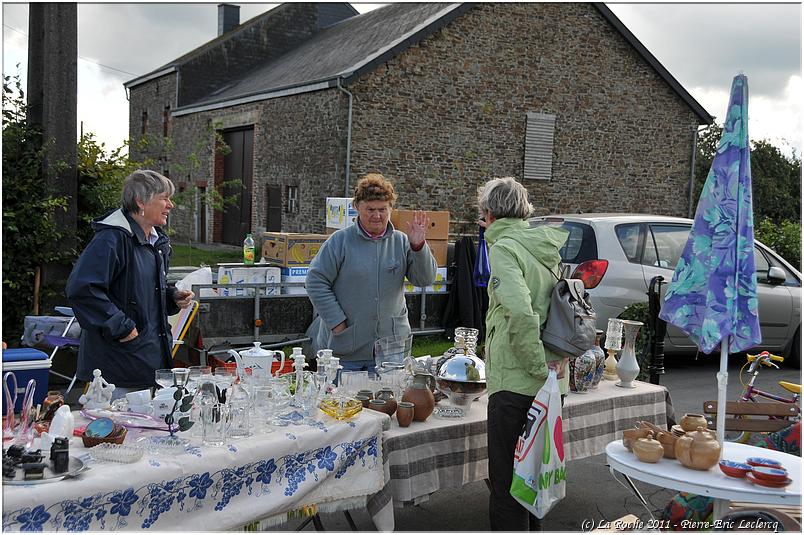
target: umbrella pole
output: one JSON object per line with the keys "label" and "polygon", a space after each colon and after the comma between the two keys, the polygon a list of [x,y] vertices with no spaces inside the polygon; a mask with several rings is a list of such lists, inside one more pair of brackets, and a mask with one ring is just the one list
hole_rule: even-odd
{"label": "umbrella pole", "polygon": [[716,426],[717,441],[722,445],[724,444],[725,434],[726,396],[727,396],[728,374],[727,367],[728,359],[729,335],[721,341],[720,358],[720,370],[717,375],[718,389],[717,421]]}

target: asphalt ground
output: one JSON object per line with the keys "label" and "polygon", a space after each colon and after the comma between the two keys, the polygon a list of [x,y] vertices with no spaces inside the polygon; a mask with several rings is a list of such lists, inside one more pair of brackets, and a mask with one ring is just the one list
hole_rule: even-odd
{"label": "asphalt ground", "polygon": [[[637,481],[636,486],[648,503],[649,512],[622,482],[621,476],[615,479],[606,465],[605,454],[567,463],[566,497],[543,519],[543,530],[550,532],[575,532],[588,531],[587,525],[599,525],[622,517],[627,514],[635,514],[647,526],[652,516],[657,519],[675,492]],[[489,530],[488,511],[488,490],[484,481],[477,481],[457,489],[446,489],[435,493],[423,504],[395,510],[396,530],[414,532],[451,531],[456,532],[481,532]],[[686,413],[701,413],[704,400],[717,399],[716,374],[719,368],[719,355],[703,355],[695,359],[691,357],[668,357],[665,362],[666,372],[660,379],[660,383],[669,389],[677,420]],[[776,382],[782,380],[801,384],[801,370],[785,368],[783,364],[781,370],[763,368],[754,386],[782,395],[786,393]],[[734,355],[729,362],[728,400],[736,400],[742,388],[739,379],[739,369],[745,359]],[[351,531],[343,513],[321,514],[322,524],[327,531]],[[375,531],[374,525],[366,511],[351,511],[352,517],[359,531]],[[295,519],[276,527],[270,531],[295,531],[304,520]],[[302,530],[307,531],[315,530],[310,522]]]}

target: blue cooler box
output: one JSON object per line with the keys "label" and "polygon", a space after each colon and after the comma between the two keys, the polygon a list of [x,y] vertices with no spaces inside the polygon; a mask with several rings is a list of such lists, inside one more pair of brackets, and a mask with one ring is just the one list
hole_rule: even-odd
{"label": "blue cooler box", "polygon": [[[39,350],[31,348],[21,348],[17,349],[3,349],[2,354],[2,373],[13,372],[16,377],[18,391],[15,406],[15,413],[21,410],[26,387],[30,379],[34,379],[36,383],[33,400],[33,407],[42,403],[46,396],[49,388],[49,370],[52,364],[47,354]],[[1,395],[4,415],[6,410],[6,397]],[[13,383],[9,378],[9,389]]]}

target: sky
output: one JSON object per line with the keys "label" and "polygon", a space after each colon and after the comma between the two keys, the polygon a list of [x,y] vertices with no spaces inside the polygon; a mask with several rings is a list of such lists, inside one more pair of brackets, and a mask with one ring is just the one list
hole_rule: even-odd
{"label": "sky", "polygon": [[[801,66],[801,32],[802,16],[800,4],[746,4],[728,3],[708,4],[608,3],[609,7],[620,19],[702,106],[722,124],[733,75],[741,73],[748,77],[750,91],[749,110],[749,133],[752,140],[767,139],[787,154],[802,154],[802,103],[804,99]],[[78,7],[79,56],[78,67],[78,118],[85,132],[92,132],[110,148],[119,147],[128,136],[128,103],[123,83],[153,70],[217,36],[217,4],[163,3],[80,3]],[[24,85],[26,77],[28,18],[27,3],[4,3],[2,7],[3,25],[3,75],[20,74]],[[241,6],[240,21],[246,21],[278,4],[237,3]],[[362,13],[383,5],[354,3],[355,8]]]}

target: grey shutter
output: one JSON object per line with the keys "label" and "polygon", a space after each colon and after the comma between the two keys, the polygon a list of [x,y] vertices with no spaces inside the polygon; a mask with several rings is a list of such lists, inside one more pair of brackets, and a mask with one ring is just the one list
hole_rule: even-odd
{"label": "grey shutter", "polygon": [[553,143],[554,137],[556,115],[550,114],[528,112],[527,117],[524,157],[524,168],[523,175],[525,180],[550,180],[552,172]]}

